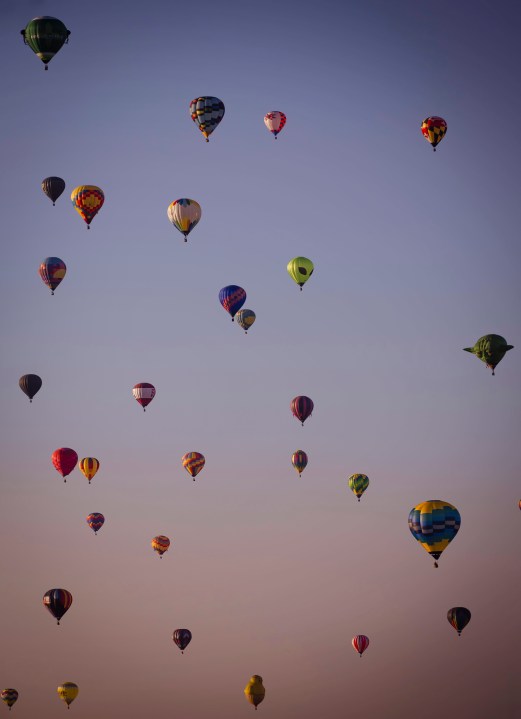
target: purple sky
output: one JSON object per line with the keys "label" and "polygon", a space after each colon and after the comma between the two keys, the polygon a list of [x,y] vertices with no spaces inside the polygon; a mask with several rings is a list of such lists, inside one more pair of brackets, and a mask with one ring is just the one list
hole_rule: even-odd
{"label": "purple sky", "polygon": [[[366,719],[519,717],[519,608],[521,309],[519,230],[519,31],[521,12],[512,2],[386,0],[310,3],[136,3],[9,1],[0,10],[4,71],[0,78],[3,101],[0,188],[5,272],[2,287],[2,480],[0,536],[1,685],[21,693],[12,717],[50,719],[63,710],[55,688],[67,680],[79,685],[74,717],[233,719],[252,715],[242,691],[252,673],[263,676],[267,695],[258,712],[272,719],[325,719],[348,715]],[[437,569],[407,529],[409,509],[426,499],[446,499],[462,513],[462,528]],[[70,41],[43,72],[43,65],[21,41],[19,30],[41,13],[57,16],[71,29]],[[223,99],[227,113],[207,145],[188,115],[189,101],[205,93]],[[226,284],[241,284],[258,319],[246,337],[220,306],[217,293]],[[77,468],[63,484],[49,457],[61,445],[100,459],[101,469],[90,486]],[[462,350],[487,333],[498,333],[514,346],[492,377],[484,364]],[[107,201],[88,232],[68,199],[79,183],[102,186]],[[202,205],[202,219],[186,244],[165,216],[170,201],[190,197]],[[42,605],[43,594],[53,586],[71,590],[75,601],[59,628]],[[53,298],[38,277],[38,265],[49,254],[63,258],[69,270]],[[420,123],[428,115],[443,115],[449,130],[435,155],[420,134]],[[301,294],[285,270],[296,254],[312,258],[316,271]],[[312,397],[316,409],[303,429],[291,415],[289,401],[299,393]],[[473,617],[460,640],[445,617],[451,606],[468,606]],[[41,375],[44,385],[31,406],[17,386],[20,375],[31,372]],[[136,382],[153,382],[158,393],[145,415],[130,393]],[[39,184],[50,175],[61,175],[68,186],[54,209]],[[194,484],[180,464],[187,451],[203,452],[207,464]],[[288,123],[275,143],[262,122],[269,110],[285,111]],[[368,474],[371,484],[359,505],[346,484],[355,471]],[[183,657],[170,638],[176,627],[191,628],[194,639]],[[171,537],[171,548],[160,562],[149,545],[157,533]],[[308,452],[309,464],[300,480],[289,462],[296,448]],[[102,512],[107,520],[96,538],[84,520],[89,512]],[[349,644],[359,632],[372,641],[361,661]]]}

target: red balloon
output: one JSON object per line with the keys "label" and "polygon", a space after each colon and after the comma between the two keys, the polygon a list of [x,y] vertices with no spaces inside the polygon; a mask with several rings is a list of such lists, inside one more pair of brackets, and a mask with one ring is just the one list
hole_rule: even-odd
{"label": "red balloon", "polygon": [[352,640],[352,645],[356,652],[359,652],[360,658],[369,645],[369,638],[364,635],[355,635]]}
{"label": "red balloon", "polygon": [[291,402],[291,409],[294,416],[301,421],[303,426],[306,420],[312,413],[314,406],[313,401],[309,397],[305,396],[296,396]]}
{"label": "red balloon", "polygon": [[63,447],[54,451],[52,455],[52,461],[55,468],[64,478],[64,482],[66,476],[70,474],[75,467],[78,461],[78,454],[72,449]]}

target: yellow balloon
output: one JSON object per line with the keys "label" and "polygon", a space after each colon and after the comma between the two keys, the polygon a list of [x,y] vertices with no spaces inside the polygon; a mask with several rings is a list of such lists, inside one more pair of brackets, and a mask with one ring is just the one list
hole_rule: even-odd
{"label": "yellow balloon", "polygon": [[79,690],[78,686],[74,683],[70,682],[65,682],[56,689],[60,698],[66,703],[68,707],[74,699],[78,696]]}
{"label": "yellow balloon", "polygon": [[250,679],[244,690],[245,695],[248,701],[257,709],[257,706],[265,699],[265,690],[262,677],[258,675],[253,675]]}

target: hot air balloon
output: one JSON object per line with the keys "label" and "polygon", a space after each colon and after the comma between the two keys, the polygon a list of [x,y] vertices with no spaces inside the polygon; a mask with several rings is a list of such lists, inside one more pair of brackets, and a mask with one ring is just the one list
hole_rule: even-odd
{"label": "hot air balloon", "polygon": [[183,466],[193,479],[195,481],[196,476],[203,468],[205,464],[205,457],[201,453],[197,452],[187,452],[182,458],[182,462]]}
{"label": "hot air balloon", "polygon": [[96,535],[103,525],[105,520],[103,514],[94,512],[88,515],[86,519],[87,523]]}
{"label": "hot air balloon", "polygon": [[233,321],[235,315],[243,305],[246,299],[246,293],[244,289],[235,285],[230,285],[221,289],[219,293],[219,300],[224,309],[231,315]]}
{"label": "hot air balloon", "polygon": [[278,139],[277,138],[278,133],[282,130],[286,123],[286,115],[279,111],[271,111],[266,114],[264,118],[264,122],[269,131],[274,135],[274,139]]}
{"label": "hot air balloon", "polygon": [[185,198],[181,198],[171,203],[167,209],[167,216],[170,221],[184,236],[186,243],[188,235],[191,231],[198,223],[201,218],[201,206],[194,200]]}
{"label": "hot air balloon", "polygon": [[304,257],[295,257],[287,264],[287,270],[290,276],[299,286],[301,291],[303,286],[311,276],[314,270],[314,266],[312,261]]}
{"label": "hot air balloon", "polygon": [[361,657],[369,645],[369,638],[364,635],[355,635],[352,640],[352,645],[356,652],[358,652]]}
{"label": "hot air balloon", "polygon": [[65,483],[66,481],[65,477],[69,475],[75,467],[78,461],[78,454],[72,449],[64,447],[54,451],[51,458],[55,469],[62,475]]}
{"label": "hot air balloon", "polygon": [[51,291],[51,294],[54,295],[54,291],[63,279],[66,273],[66,265],[60,258],[54,257],[46,257],[39,267],[39,273],[42,280]]}
{"label": "hot air balloon", "polygon": [[471,617],[471,612],[467,608],[463,607],[454,607],[449,609],[447,614],[447,618],[449,622],[454,628],[460,637],[462,631],[467,625],[470,621]]}
{"label": "hot air balloon", "polygon": [[74,683],[70,682],[66,682],[57,688],[57,692],[60,698],[66,703],[68,709],[73,700],[78,696],[79,690],[78,686]]}
{"label": "hot air balloon", "polygon": [[247,334],[247,331],[252,325],[255,321],[256,317],[255,313],[251,310],[247,309],[242,309],[237,312],[235,316],[238,324],[241,328],[245,330],[245,334]]}
{"label": "hot air balloon", "polygon": [[308,463],[308,457],[306,453],[302,450],[297,450],[292,456],[292,464],[295,469],[298,473],[301,478],[301,474],[306,467]]}
{"label": "hot air balloon", "polygon": [[17,700],[19,695],[16,689],[10,688],[4,688],[0,693],[0,697],[4,703],[8,706],[10,710]]}
{"label": "hot air balloon", "polygon": [[185,649],[188,645],[192,638],[192,633],[187,629],[182,628],[180,629],[176,629],[173,633],[173,640],[180,650],[183,655]]}
{"label": "hot air balloon", "polygon": [[91,457],[87,457],[80,460],[78,466],[81,471],[88,480],[89,484],[91,483],[91,479],[95,476],[98,470],[100,465],[99,461],[95,458]]}
{"label": "hot air balloon", "polygon": [[60,20],[56,18],[48,16],[37,17],[30,21],[24,29],[20,31],[24,41],[43,62],[47,72],[49,63],[55,55],[68,40],[70,32]]}
{"label": "hot air balloon", "polygon": [[364,474],[354,474],[349,477],[348,482],[348,486],[357,497],[359,502],[362,495],[368,487],[369,483],[369,478]]}
{"label": "hot air balloon", "polygon": [[32,374],[28,374],[22,376],[19,380],[19,384],[20,388],[29,398],[31,403],[34,396],[40,389],[42,385],[42,380],[38,375]]}
{"label": "hot air balloon", "polygon": [[59,177],[52,176],[44,179],[41,184],[42,189],[45,194],[52,202],[54,207],[56,201],[61,195],[65,188],[65,183],[63,179]]}
{"label": "hot air balloon", "polygon": [[244,690],[245,695],[248,701],[257,709],[257,706],[265,699],[265,690],[262,677],[258,675],[253,675],[250,679]]}
{"label": "hot air balloon", "polygon": [[309,397],[305,396],[297,396],[292,400],[290,405],[293,415],[300,421],[303,427],[305,421],[312,413],[314,406],[313,401]]}
{"label": "hot air balloon", "polygon": [[225,108],[223,103],[219,98],[208,96],[195,98],[190,104],[190,112],[192,120],[195,122],[206,139],[206,142],[209,142],[209,136],[215,129],[221,121],[225,112]]}
{"label": "hot air balloon", "polygon": [[[457,509],[449,503],[441,500],[430,500],[419,504],[410,511],[408,520],[409,528],[413,536],[434,559],[438,560],[441,554],[456,535],[460,528],[461,518]],[[438,567],[437,560],[433,566]]]}
{"label": "hot air balloon", "polygon": [[447,129],[447,123],[443,118],[436,116],[431,116],[422,121],[421,131],[426,140],[432,145],[434,151],[436,151],[436,147],[445,136]]}
{"label": "hot air balloon", "polygon": [[138,403],[142,406],[145,412],[146,408],[150,403],[154,397],[156,393],[155,387],[152,384],[144,382],[145,383],[139,383],[135,385],[132,391],[134,397]]}
{"label": "hot air balloon", "polygon": [[507,351],[511,350],[513,346],[508,344],[504,338],[495,334],[488,334],[478,339],[473,348],[464,348],[465,351],[475,354],[481,361],[485,363],[488,368],[492,369],[492,375],[495,375],[495,368],[503,358]]}
{"label": "hot air balloon", "polygon": [[168,549],[170,545],[170,541],[169,538],[163,535],[158,535],[152,539],[151,544],[152,548],[158,553],[160,558],[162,558],[162,556]]}
{"label": "hot air balloon", "polygon": [[57,620],[57,624],[60,625],[60,620],[70,607],[73,600],[72,594],[65,589],[55,588],[46,592],[43,598],[43,604],[48,610]]}
{"label": "hot air balloon", "polygon": [[71,199],[73,206],[82,218],[87,223],[87,229],[90,229],[90,224],[101,208],[104,203],[104,194],[100,187],[92,185],[82,185],[75,188],[71,194]]}

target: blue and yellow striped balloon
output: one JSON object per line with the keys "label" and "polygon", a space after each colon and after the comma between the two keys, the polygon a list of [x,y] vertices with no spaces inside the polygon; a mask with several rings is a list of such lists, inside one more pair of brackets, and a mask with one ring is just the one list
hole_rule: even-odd
{"label": "blue and yellow striped balloon", "polygon": [[[461,518],[457,509],[449,503],[441,500],[431,500],[419,504],[410,511],[408,520],[409,528],[413,536],[436,561],[454,538],[459,530],[461,523]],[[435,560],[434,567],[439,566]]]}

